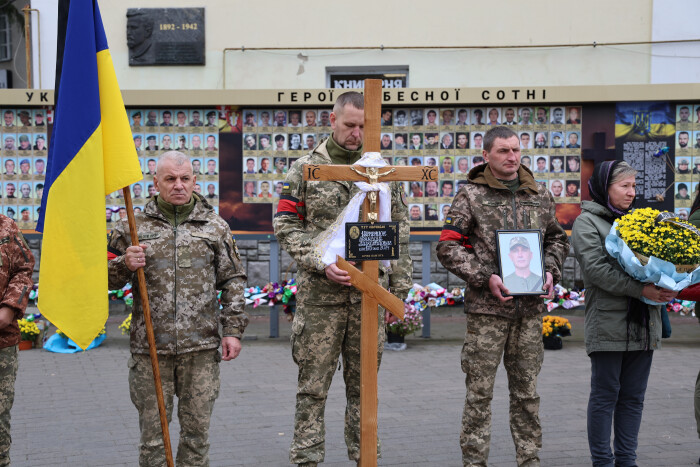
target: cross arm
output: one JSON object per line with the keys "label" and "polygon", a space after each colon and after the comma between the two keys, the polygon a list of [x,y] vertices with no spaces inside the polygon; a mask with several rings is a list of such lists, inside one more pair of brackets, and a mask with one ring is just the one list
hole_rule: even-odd
{"label": "cross arm", "polygon": [[[363,176],[355,171],[348,165],[321,165],[305,164],[302,171],[304,181],[351,181],[356,182],[360,181],[367,182],[367,177]],[[379,182],[402,181],[420,181],[422,182],[438,180],[438,172],[437,167],[431,166],[386,166],[378,170],[380,174],[394,170],[393,172],[379,178]],[[365,168],[360,166],[354,165],[353,168],[360,172],[365,173]]]}
{"label": "cross arm", "polygon": [[369,295],[373,298],[388,311],[400,319],[404,319],[404,303],[398,298],[379,285],[366,276],[363,272],[356,268],[340,256],[337,256],[337,264],[340,269],[347,271],[351,278],[350,281],[353,286],[365,294]]}

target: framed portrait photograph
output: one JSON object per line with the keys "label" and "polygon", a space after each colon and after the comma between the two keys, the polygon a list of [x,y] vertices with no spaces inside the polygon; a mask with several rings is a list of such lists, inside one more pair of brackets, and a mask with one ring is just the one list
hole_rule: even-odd
{"label": "framed portrait photograph", "polygon": [[545,293],[543,289],[544,283],[544,264],[542,250],[542,239],[540,230],[497,230],[496,234],[499,269],[499,274],[504,284],[511,296],[528,295],[541,295]]}

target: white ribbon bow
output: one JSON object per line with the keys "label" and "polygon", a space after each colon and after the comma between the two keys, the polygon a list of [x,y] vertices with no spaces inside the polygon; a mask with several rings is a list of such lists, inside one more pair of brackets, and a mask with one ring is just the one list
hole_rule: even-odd
{"label": "white ribbon bow", "polygon": [[[360,209],[369,191],[379,191],[379,222],[391,222],[391,193],[389,184],[383,182],[372,184],[365,182],[354,182],[361,191],[354,196],[333,224],[319,236],[319,243],[315,250],[318,252],[324,266],[336,263],[336,255],[345,258],[345,225],[349,222],[358,222]],[[381,168],[387,165],[386,161],[382,158],[380,153],[374,152],[363,153],[360,160],[354,164],[362,167]],[[385,260],[381,262],[385,267],[390,268],[390,262]]]}

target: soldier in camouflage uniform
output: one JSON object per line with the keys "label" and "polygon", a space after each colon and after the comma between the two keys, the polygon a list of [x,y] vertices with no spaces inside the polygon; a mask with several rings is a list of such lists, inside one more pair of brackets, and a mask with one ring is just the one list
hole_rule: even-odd
{"label": "soldier in camouflage uniform", "polygon": [[460,439],[464,466],[487,466],[491,425],[491,402],[496,372],[502,356],[508,376],[510,395],[510,427],[516,450],[517,463],[521,466],[539,466],[542,433],[539,418],[539,397],[536,391],[536,382],[543,360],[542,325],[540,315],[545,309],[541,296],[512,297],[500,278],[495,231],[499,229],[537,229],[542,233],[545,274],[544,290],[549,297],[553,292],[553,284],[560,280],[563,259],[568,251],[568,238],[556,219],[554,200],[547,190],[536,183],[530,170],[520,164],[520,147],[517,135],[506,127],[495,127],[485,135],[483,153],[487,163],[474,168],[468,174],[469,183],[458,192],[447,215],[437,250],[438,258],[447,269],[466,281],[465,310],[467,314],[467,328],[461,357],[462,369],[466,374],[467,391]]}
{"label": "soldier in camouflage uniform", "polygon": [[4,215],[0,215],[0,378],[0,466],[9,466],[11,438],[10,431],[10,413],[14,399],[14,385],[18,367],[18,344],[20,340],[20,333],[17,320],[22,318],[28,302],[28,298],[33,285],[32,276],[35,260],[15,222]]}
{"label": "soldier in camouflage uniform", "polygon": [[[249,319],[243,312],[246,276],[228,225],[199,194],[193,194],[195,179],[189,159],[182,152],[170,151],[159,159],[154,183],[159,192],[136,217],[140,246],[131,246],[128,223],[118,221],[111,235],[108,249],[118,257],[109,262],[109,289],[119,288],[131,281],[134,286],[134,302],[130,335],[131,357],[128,362],[131,399],[138,411],[141,433],[139,462],[141,466],[165,466],[165,456],[143,313],[135,270],[144,267],[168,420],[172,419],[173,393],[178,397],[178,416],[181,427],[177,459],[177,465],[208,465],[208,433],[213,406],[219,392],[219,362],[236,358],[241,348],[240,339]],[[216,290],[222,290],[220,311]],[[223,339],[219,334],[219,323],[222,327]]]}
{"label": "soldier in camouflage uniform", "polygon": [[[273,223],[276,235],[282,246],[298,264],[298,279],[297,309],[292,327],[292,356],[299,369],[294,436],[290,451],[290,462],[301,465],[314,466],[325,459],[325,436],[324,412],[327,393],[341,354],[346,391],[345,439],[350,460],[359,460],[360,342],[361,293],[349,285],[350,276],[334,264],[326,267],[320,259],[321,252],[315,250],[319,236],[333,224],[351,199],[360,190],[351,182],[314,181],[306,182],[302,180],[302,165],[307,164],[352,164],[360,160],[364,120],[364,103],[361,93],[351,92],[339,96],[331,116],[333,134],[290,167]],[[400,298],[404,300],[411,286],[412,263],[408,254],[409,229],[406,204],[399,184],[395,182],[391,184],[392,200],[392,221],[399,221],[400,259],[392,263],[391,272],[380,266],[380,281]],[[378,356],[380,361],[385,337],[384,315],[379,313]]]}

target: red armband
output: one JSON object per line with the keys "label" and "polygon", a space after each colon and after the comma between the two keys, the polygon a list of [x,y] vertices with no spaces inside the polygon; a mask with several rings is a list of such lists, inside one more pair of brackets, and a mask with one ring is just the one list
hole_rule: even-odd
{"label": "red armband", "polygon": [[281,195],[277,211],[275,217],[279,216],[290,215],[295,215],[299,217],[299,219],[304,220],[304,217],[301,213],[299,208],[304,208],[304,203],[299,201],[298,199],[289,195]]}

